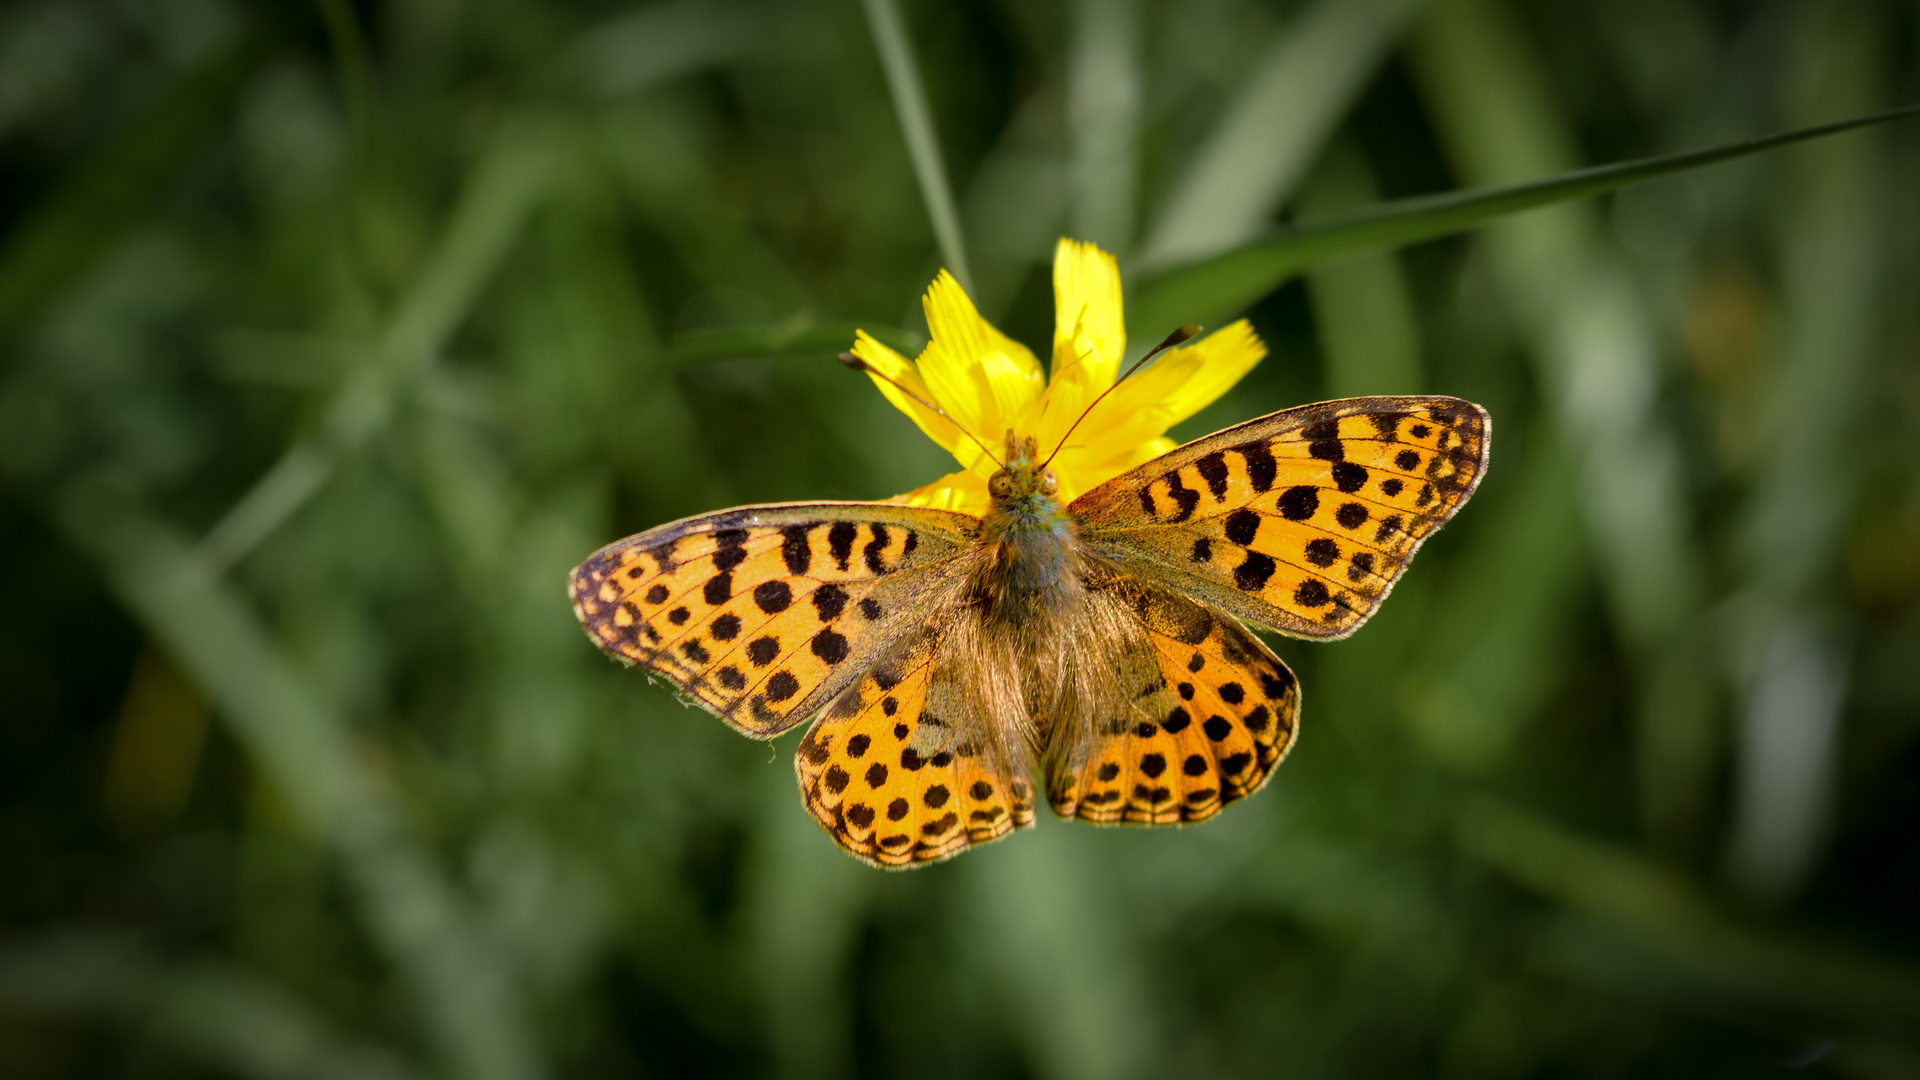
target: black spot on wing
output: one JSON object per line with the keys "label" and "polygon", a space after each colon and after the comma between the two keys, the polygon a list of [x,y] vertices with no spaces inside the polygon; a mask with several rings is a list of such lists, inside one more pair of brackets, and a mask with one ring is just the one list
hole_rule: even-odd
{"label": "black spot on wing", "polygon": [[846,658],[850,649],[848,638],[829,628],[824,628],[814,635],[810,644],[811,650],[816,656],[830,664],[837,664]]}
{"label": "black spot on wing", "polygon": [[870,525],[872,540],[862,548],[865,565],[872,574],[879,575],[886,571],[881,557],[890,541],[889,533],[884,525],[876,522]]}
{"label": "black spot on wing", "polygon": [[750,662],[757,667],[763,667],[770,663],[779,655],[780,647],[778,639],[772,636],[762,636],[749,643],[747,647],[747,655]]}
{"label": "black spot on wing", "polygon": [[829,553],[841,571],[849,570],[853,544],[857,536],[857,526],[850,522],[842,521],[833,523],[828,532]]}
{"label": "black spot on wing", "polygon": [[849,597],[845,589],[833,584],[826,584],[815,590],[810,596],[821,622],[828,622],[838,617],[844,609]]}
{"label": "black spot on wing", "polygon": [[1266,442],[1251,442],[1234,448],[1245,460],[1251,486],[1256,493],[1263,493],[1271,488],[1277,473],[1277,464]]}
{"label": "black spot on wing", "polygon": [[1260,590],[1276,569],[1275,560],[1261,552],[1249,550],[1246,554],[1246,558],[1234,571],[1235,585],[1244,591],[1253,592]]}
{"label": "black spot on wing", "polygon": [[1261,519],[1257,513],[1243,507],[1234,511],[1226,517],[1223,526],[1225,536],[1234,543],[1244,547],[1252,544],[1257,534]]}
{"label": "black spot on wing", "polygon": [[1215,451],[1204,456],[1195,463],[1195,467],[1207,484],[1209,490],[1216,500],[1224,499],[1227,489],[1229,472],[1223,451]]}
{"label": "black spot on wing", "polygon": [[1322,568],[1330,566],[1339,559],[1340,550],[1336,542],[1329,538],[1321,537],[1309,541],[1305,547],[1305,556],[1312,565]]}
{"label": "black spot on wing", "polygon": [[729,571],[746,559],[745,545],[748,535],[745,529],[724,529],[716,531],[713,535],[717,545],[712,558],[716,568],[721,571]]}
{"label": "black spot on wing", "polygon": [[776,614],[788,608],[792,601],[792,591],[789,585],[784,581],[778,579],[762,583],[754,588],[753,596],[756,604],[767,614]]}
{"label": "black spot on wing", "polygon": [[1302,485],[1288,488],[1280,497],[1277,505],[1283,516],[1292,521],[1303,521],[1311,518],[1318,508],[1319,502],[1318,488]]}
{"label": "black spot on wing", "polygon": [[1179,507],[1178,512],[1167,520],[1173,522],[1187,521],[1194,513],[1200,497],[1198,492],[1185,487],[1177,470],[1167,473],[1164,478],[1169,486],[1169,495]]}
{"label": "black spot on wing", "polygon": [[663,574],[671,572],[675,568],[674,554],[678,541],[671,538],[647,550],[646,554],[654,560],[659,572]]}
{"label": "black spot on wing", "polygon": [[787,671],[783,670],[774,674],[766,683],[765,695],[769,700],[777,702],[786,700],[798,692],[800,685],[796,677]]}
{"label": "black spot on wing", "polygon": [[810,567],[811,557],[811,549],[808,534],[813,525],[790,525],[781,530],[782,540],[782,554],[789,572],[796,575],[805,574]]}
{"label": "black spot on wing", "polygon": [[1315,458],[1330,461],[1341,461],[1344,456],[1344,449],[1339,439],[1337,420],[1323,420],[1305,428],[1302,433],[1302,438],[1309,442],[1308,453]]}

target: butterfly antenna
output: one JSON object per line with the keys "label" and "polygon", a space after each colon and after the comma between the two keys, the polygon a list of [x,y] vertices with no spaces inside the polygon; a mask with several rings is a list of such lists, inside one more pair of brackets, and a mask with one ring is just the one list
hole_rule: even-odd
{"label": "butterfly antenna", "polygon": [[977,436],[939,407],[850,352],[841,352],[836,357],[842,364],[855,371],[864,373],[880,379],[892,386],[901,393],[949,422],[978,446],[986,456],[1002,469],[1007,467]]}
{"label": "butterfly antenna", "polygon": [[1160,353],[1183,344],[1202,332],[1202,327],[1195,325],[1185,325],[1175,329],[1159,344],[1143,356],[1124,374],[1098,396],[1085,408],[1063,435],[1054,450],[1042,464],[1043,469],[1063,449],[1072,433],[1100,402],[1123,382],[1129,378]]}

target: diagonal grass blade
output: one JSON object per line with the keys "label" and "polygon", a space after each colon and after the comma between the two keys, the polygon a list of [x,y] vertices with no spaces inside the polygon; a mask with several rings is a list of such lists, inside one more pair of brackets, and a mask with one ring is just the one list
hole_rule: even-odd
{"label": "diagonal grass blade", "polygon": [[1526,184],[1455,192],[1395,201],[1361,213],[1293,226],[1224,254],[1165,273],[1147,285],[1134,309],[1136,325],[1144,328],[1216,321],[1244,308],[1306,268],[1354,252],[1407,245],[1459,232],[1512,213],[1602,194],[1626,186],[1869,125],[1920,115],[1918,104],[1726,145],[1579,170]]}

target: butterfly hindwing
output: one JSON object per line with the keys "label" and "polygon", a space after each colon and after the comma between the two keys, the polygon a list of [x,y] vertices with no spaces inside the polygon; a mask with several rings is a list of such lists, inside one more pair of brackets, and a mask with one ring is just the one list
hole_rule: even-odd
{"label": "butterfly hindwing", "polygon": [[998,763],[960,710],[938,653],[938,633],[931,631],[913,636],[881,660],[816,721],[797,749],[795,760],[803,801],[810,812],[841,848],[863,860],[886,868],[936,862],[1034,823],[1033,799],[1025,765]]}
{"label": "butterfly hindwing", "polygon": [[1313,638],[1343,638],[1373,614],[1421,543],[1467,501],[1486,468],[1491,421],[1481,407],[1457,398],[1410,396],[1345,399],[1286,410],[1196,440],[1082,494],[1069,508],[1089,549],[1127,571],[1284,633]]}
{"label": "butterfly hindwing", "polygon": [[1258,790],[1291,746],[1297,726],[1299,690],[1291,671],[1232,616],[1216,613],[1176,595],[1125,580],[1115,587],[1145,627],[1122,662],[1122,687],[1131,700],[1111,725],[1051,764],[1048,797],[1058,815],[1098,823],[1173,824],[1206,820],[1226,805]]}
{"label": "butterfly hindwing", "polygon": [[570,584],[575,613],[594,641],[615,658],[645,666],[745,734],[769,739],[812,715],[859,677],[889,646],[923,622],[933,598],[951,577],[950,565],[969,545],[978,519],[944,511],[867,503],[813,503],[747,507],[683,519],[609,545],[574,569]]}

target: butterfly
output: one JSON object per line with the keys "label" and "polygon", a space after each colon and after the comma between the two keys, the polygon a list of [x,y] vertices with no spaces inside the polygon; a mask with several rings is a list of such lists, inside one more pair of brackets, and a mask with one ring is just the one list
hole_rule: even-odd
{"label": "butterfly", "polygon": [[[1295,742],[1301,693],[1293,673],[1248,626],[1313,640],[1345,638],[1376,611],[1420,545],[1468,500],[1488,465],[1490,418],[1477,404],[1447,396],[1362,397],[1284,409],[1170,449],[1131,434],[1124,454],[1069,439],[1083,423],[1118,430],[1165,394],[1103,407],[1134,373],[1117,381],[1118,276],[1103,252],[1063,240],[1055,271],[1062,307],[1052,386],[1022,403],[996,385],[968,400],[945,375],[994,369],[1031,380],[1017,347],[979,319],[950,278],[938,279],[927,303],[935,340],[916,368],[867,340],[844,357],[952,447],[969,468],[900,502],[794,502],[733,508],[674,521],[601,548],[571,574],[574,613],[600,649],[667,679],[686,698],[752,738],[770,739],[812,719],[794,757],[804,807],[843,850],[878,867],[930,864],[1033,824],[1041,795],[1058,816],[1096,823],[1178,824],[1202,821],[1261,788]],[[1244,363],[1251,331],[1180,350],[1195,328],[1182,328],[1132,369],[1165,352],[1153,370]],[[1088,454],[1146,459],[1077,490],[1098,472]],[[971,354],[943,370],[936,350],[970,334]],[[1058,388],[1078,416],[1050,425],[1045,409]],[[993,454],[967,423],[1001,425],[1000,453]]]}

